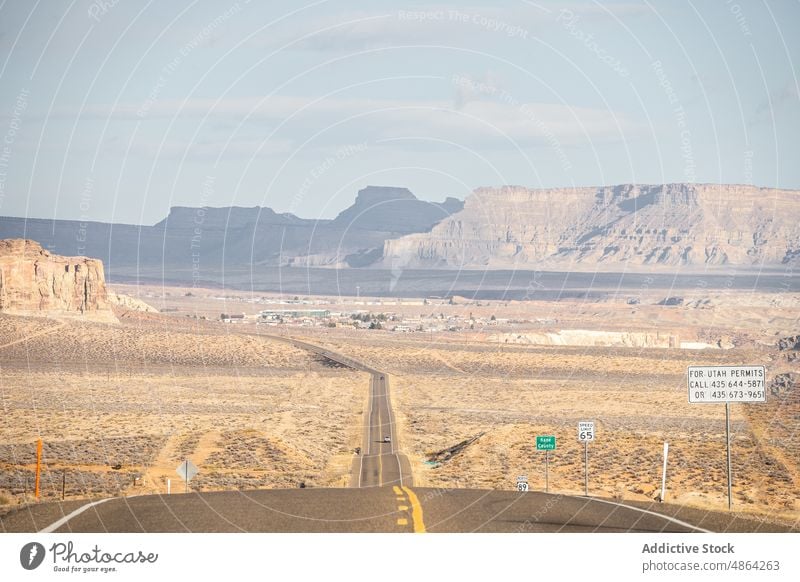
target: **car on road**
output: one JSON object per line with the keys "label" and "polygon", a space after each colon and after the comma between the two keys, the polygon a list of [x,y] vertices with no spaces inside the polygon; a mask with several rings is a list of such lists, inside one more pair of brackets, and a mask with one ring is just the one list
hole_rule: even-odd
{"label": "car on road", "polygon": [[391,441],[391,440],[390,436],[384,436],[383,441],[385,443],[390,443]]}

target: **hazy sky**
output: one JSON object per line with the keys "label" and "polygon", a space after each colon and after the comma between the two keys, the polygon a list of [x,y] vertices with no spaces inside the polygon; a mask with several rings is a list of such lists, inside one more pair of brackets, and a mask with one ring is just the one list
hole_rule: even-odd
{"label": "hazy sky", "polygon": [[96,0],[50,1],[0,0],[0,215],[96,220],[151,224],[161,219],[172,205],[261,205],[311,218],[336,216],[368,184],[407,186],[422,199],[464,198],[474,187],[517,183],[529,187],[694,181],[748,183],[800,189],[800,110],[797,71],[800,49],[798,1],[530,2],[441,3],[364,1],[270,2]]}

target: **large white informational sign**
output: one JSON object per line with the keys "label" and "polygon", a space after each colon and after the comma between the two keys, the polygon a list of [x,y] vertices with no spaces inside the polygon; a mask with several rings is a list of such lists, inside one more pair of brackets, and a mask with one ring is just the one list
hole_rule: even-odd
{"label": "large white informational sign", "polygon": [[766,398],[765,380],[766,376],[764,366],[689,366],[687,372],[687,379],[689,399],[690,403],[760,402],[764,402]]}

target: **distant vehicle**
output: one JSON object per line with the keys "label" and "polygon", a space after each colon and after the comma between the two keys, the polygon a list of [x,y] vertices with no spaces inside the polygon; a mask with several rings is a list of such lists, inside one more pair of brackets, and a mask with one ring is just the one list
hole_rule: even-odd
{"label": "distant vehicle", "polygon": [[391,441],[391,440],[390,436],[384,436],[383,441],[385,443],[390,443]]}
{"label": "distant vehicle", "polygon": [[361,453],[361,449],[360,447],[356,447],[355,450],[355,454],[360,455]]}
{"label": "distant vehicle", "polygon": [[384,380],[384,376],[380,376],[380,380]]}

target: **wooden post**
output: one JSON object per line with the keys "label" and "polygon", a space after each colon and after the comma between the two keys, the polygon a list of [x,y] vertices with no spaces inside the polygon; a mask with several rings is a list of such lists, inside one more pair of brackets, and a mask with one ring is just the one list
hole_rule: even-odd
{"label": "wooden post", "polygon": [[62,502],[65,498],[65,494],[66,476],[66,471],[65,471],[63,472],[62,473],[62,489],[61,496]]}
{"label": "wooden post", "polygon": [[35,497],[38,501],[40,497],[40,474],[41,470],[42,448],[42,440],[38,438],[37,443],[37,459],[36,463],[35,484]]}

